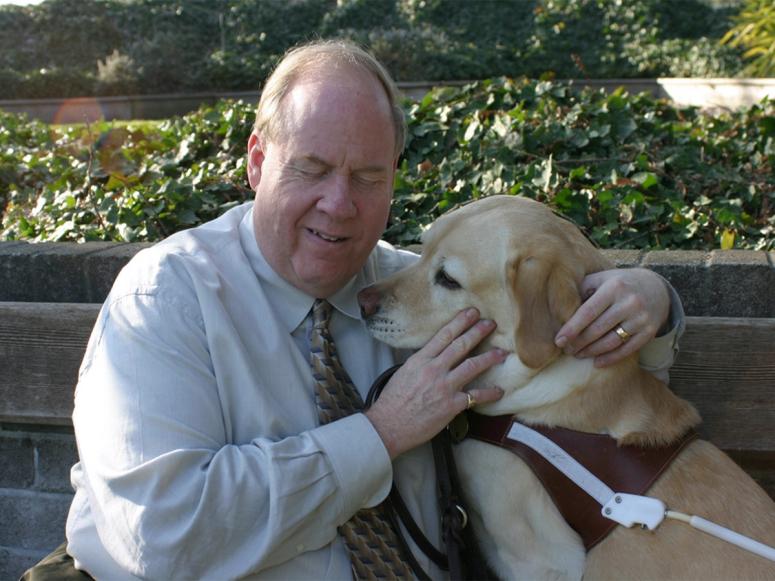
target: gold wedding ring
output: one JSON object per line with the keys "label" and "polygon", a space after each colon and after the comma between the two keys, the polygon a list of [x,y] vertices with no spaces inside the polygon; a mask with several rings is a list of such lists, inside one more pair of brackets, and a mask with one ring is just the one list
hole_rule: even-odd
{"label": "gold wedding ring", "polygon": [[631,334],[624,329],[620,324],[615,330],[615,332],[619,337],[623,343],[629,340],[631,336]]}
{"label": "gold wedding ring", "polygon": [[468,392],[464,392],[467,398],[467,402],[466,409],[469,410],[476,405],[477,405],[477,402],[475,398]]}

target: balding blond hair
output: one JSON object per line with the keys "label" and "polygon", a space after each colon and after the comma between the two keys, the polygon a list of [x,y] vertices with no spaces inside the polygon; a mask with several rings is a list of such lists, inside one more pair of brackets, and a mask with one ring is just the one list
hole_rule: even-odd
{"label": "balding blond hair", "polygon": [[254,131],[270,141],[279,141],[287,129],[283,106],[284,99],[296,82],[303,74],[314,71],[324,71],[328,67],[347,67],[367,74],[376,79],[382,88],[390,106],[395,138],[394,157],[398,158],[404,148],[406,132],[406,123],[397,88],[386,69],[370,54],[358,46],[350,42],[341,40],[326,40],[313,42],[293,48],[285,54],[265,83],[257,109]]}

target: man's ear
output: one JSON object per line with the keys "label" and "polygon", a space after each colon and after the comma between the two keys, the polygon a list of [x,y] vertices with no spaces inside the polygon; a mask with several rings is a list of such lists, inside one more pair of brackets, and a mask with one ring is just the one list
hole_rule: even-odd
{"label": "man's ear", "polygon": [[247,173],[251,189],[255,190],[259,183],[261,178],[261,169],[265,157],[264,148],[264,141],[254,130],[249,137],[247,149]]}
{"label": "man's ear", "polygon": [[514,261],[510,266],[511,285],[518,315],[518,321],[515,336],[516,351],[521,361],[530,368],[539,369],[549,363],[560,351],[554,343],[554,337],[562,325],[570,318],[581,303],[576,277],[570,268],[560,262],[556,262],[546,257],[529,256]]}

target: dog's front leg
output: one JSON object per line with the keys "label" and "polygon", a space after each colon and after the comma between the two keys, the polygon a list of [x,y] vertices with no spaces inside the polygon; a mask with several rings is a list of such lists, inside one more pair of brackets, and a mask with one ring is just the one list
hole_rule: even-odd
{"label": "dog's front leg", "polygon": [[584,570],[585,552],[580,538],[565,522],[539,481],[532,472],[516,455],[492,445],[472,440],[467,440],[454,448],[464,494],[474,531],[483,553],[493,571],[504,580],[581,580]]}

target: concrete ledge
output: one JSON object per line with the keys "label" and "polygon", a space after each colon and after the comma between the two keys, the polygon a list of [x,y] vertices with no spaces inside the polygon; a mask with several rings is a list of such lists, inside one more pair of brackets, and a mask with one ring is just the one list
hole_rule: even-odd
{"label": "concrete ledge", "polygon": [[656,97],[668,99],[676,106],[695,106],[705,109],[717,110],[721,109],[732,110],[750,106],[761,101],[766,96],[775,97],[775,79],[767,78],[659,78],[655,79],[607,79],[575,80],[571,81],[572,85],[603,89],[609,93],[622,86],[630,95],[646,92]]}
{"label": "concrete ledge", "polygon": [[775,317],[775,261],[775,253],[762,251],[720,250],[708,251],[656,251],[646,252],[625,250],[621,251],[604,251],[618,266],[625,267],[639,266],[652,269],[668,279],[682,298],[686,313],[691,316],[736,317]]}
{"label": "concrete ledge", "polygon": [[0,242],[0,296],[2,301],[35,302],[56,302],[101,303],[107,295],[120,269],[140,250],[151,245],[147,243],[132,244],[103,242],[75,243],[47,243],[35,244],[24,242]]}
{"label": "concrete ledge", "polygon": [[657,82],[660,88],[658,96],[667,98],[677,105],[696,105],[705,108],[713,108],[736,109],[749,106],[760,101],[766,96],[772,98],[775,94],[775,79],[769,78],[755,79],[751,78],[745,79],[716,78],[706,79],[677,78],[658,78]]}
{"label": "concrete ledge", "polygon": [[[0,100],[0,109],[14,113],[25,113],[31,117],[49,123],[69,123],[100,120],[157,119],[184,114],[197,109],[203,104],[211,104],[221,99],[241,99],[249,103],[258,103],[260,91],[213,91],[200,93],[85,97],[53,99]],[[775,96],[775,79],[731,78],[644,78],[640,79],[581,79],[563,80],[575,87],[588,87],[609,92],[621,87],[633,94],[647,92],[656,97],[669,99],[677,105],[685,106],[689,105],[713,109],[734,109],[752,105],[768,95]],[[435,86],[460,86],[472,81],[441,81],[437,82],[420,81],[398,83],[399,90],[412,99],[419,99]]]}
{"label": "concrete ledge", "polygon": [[[691,316],[735,317],[775,317],[775,253],[760,251],[666,251],[608,250],[604,253],[620,267],[641,266],[651,268],[669,280],[682,297],[687,314]],[[0,301],[100,303],[105,299],[116,276],[126,262],[149,243],[128,244],[96,242],[82,244],[70,243],[52,243],[0,242]]]}

